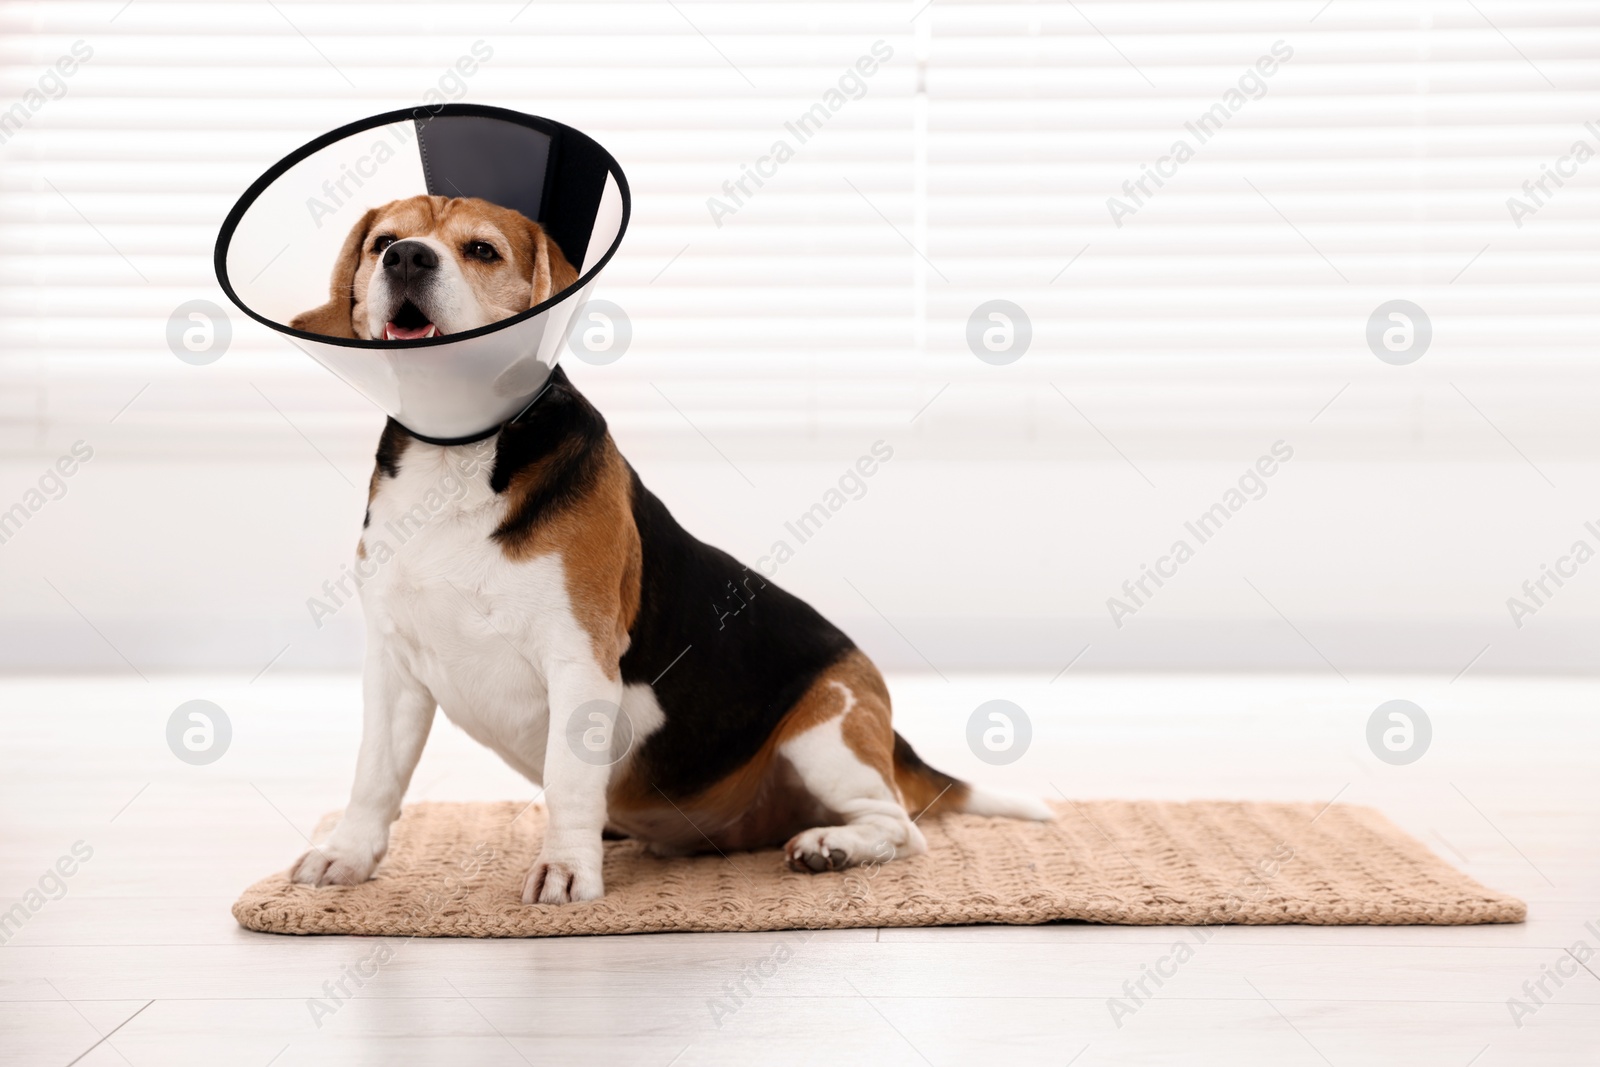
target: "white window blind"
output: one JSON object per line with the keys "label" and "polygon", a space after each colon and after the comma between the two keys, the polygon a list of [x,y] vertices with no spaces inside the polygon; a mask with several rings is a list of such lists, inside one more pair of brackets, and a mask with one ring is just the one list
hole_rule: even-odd
{"label": "white window blind", "polygon": [[[380,416],[327,372],[235,311],[231,349],[211,366],[183,365],[166,347],[167,316],[196,297],[227,306],[210,271],[220,219],[249,182],[293,147],[354,118],[439,98],[484,102],[545,115],[587,130],[619,158],[634,188],[633,226],[595,295],[622,305],[633,322],[632,347],[610,366],[568,365],[622,434],[692,451],[709,438],[740,456],[912,419],[930,447],[969,456],[1102,454],[1107,440],[1136,456],[1256,449],[1288,427],[1339,443],[1344,455],[1497,455],[1504,434],[1542,456],[1593,452],[1593,434],[1600,159],[1573,160],[1578,141],[1600,152],[1600,4],[1571,2],[881,3],[179,3],[0,3],[0,129],[0,449],[33,452],[94,426],[127,454],[242,453],[366,452]],[[1369,313],[1393,298],[1416,302],[1432,321],[1431,350],[1409,368],[1379,362],[1364,340]],[[1016,363],[992,367],[968,350],[968,316],[994,298],[1015,302],[1031,320],[1032,344]],[[466,75],[455,65],[481,41],[493,53]]]}

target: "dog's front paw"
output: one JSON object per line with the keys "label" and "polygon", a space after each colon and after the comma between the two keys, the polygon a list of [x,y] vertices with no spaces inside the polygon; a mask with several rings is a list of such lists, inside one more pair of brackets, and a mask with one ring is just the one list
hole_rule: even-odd
{"label": "dog's front paw", "polygon": [[597,850],[594,855],[567,852],[559,853],[543,852],[530,870],[524,885],[522,895],[522,903],[560,904],[600,899],[604,892],[600,855]]}
{"label": "dog's front paw", "polygon": [[357,885],[368,880],[383,854],[383,847],[369,844],[353,844],[343,841],[336,834],[328,842],[304,854],[290,870],[291,882],[318,887]]}

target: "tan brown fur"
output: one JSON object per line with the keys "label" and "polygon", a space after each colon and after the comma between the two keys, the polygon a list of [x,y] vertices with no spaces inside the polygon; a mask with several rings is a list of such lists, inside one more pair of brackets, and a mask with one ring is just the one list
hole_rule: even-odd
{"label": "tan brown fur", "polygon": [[[354,309],[356,298],[355,283],[358,269],[363,261],[367,235],[379,209],[374,208],[365,212],[348,233],[331,271],[328,301],[319,307],[296,316],[290,323],[292,328],[316,334],[353,339],[358,337]],[[365,337],[365,315],[362,311],[360,329]]]}
{"label": "tan brown fur", "polygon": [[963,811],[971,793],[971,788],[967,783],[948,779],[923,765],[909,766],[896,760],[895,765],[895,780],[905,807],[914,821],[924,816]]}
{"label": "tan brown fur", "polygon": [[[626,465],[608,434],[599,448],[598,472],[593,485],[580,501],[549,516],[521,536],[502,541],[501,548],[508,559],[519,561],[557,552],[561,556],[567,592],[578,620],[590,637],[596,660],[610,678],[616,678],[641,598],[642,548],[632,514],[631,481]],[[561,449],[519,471],[506,491],[508,514],[515,514],[553,468],[573,458]],[[582,447],[575,440],[563,448]]]}
{"label": "tan brown fur", "polygon": [[[856,697],[856,703],[842,723],[843,740],[859,760],[878,771],[888,781],[893,783],[893,733],[889,693],[880,673],[864,654],[855,649],[828,672],[824,681],[836,681],[848,687]],[[841,694],[830,686],[836,703]]]}

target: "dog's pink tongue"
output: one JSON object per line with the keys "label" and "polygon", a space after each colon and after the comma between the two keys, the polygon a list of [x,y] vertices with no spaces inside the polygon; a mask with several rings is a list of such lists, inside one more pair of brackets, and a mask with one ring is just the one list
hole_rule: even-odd
{"label": "dog's pink tongue", "polygon": [[391,321],[385,324],[385,339],[392,340],[417,339],[435,336],[438,332],[436,327],[431,323],[421,327],[413,328],[400,327]]}

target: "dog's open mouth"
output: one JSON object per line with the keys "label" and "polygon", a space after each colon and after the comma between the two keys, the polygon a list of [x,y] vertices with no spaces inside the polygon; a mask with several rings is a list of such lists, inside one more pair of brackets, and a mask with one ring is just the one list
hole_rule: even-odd
{"label": "dog's open mouth", "polygon": [[393,319],[385,324],[383,340],[404,340],[425,338],[437,336],[442,333],[415,304],[406,299],[395,314]]}

